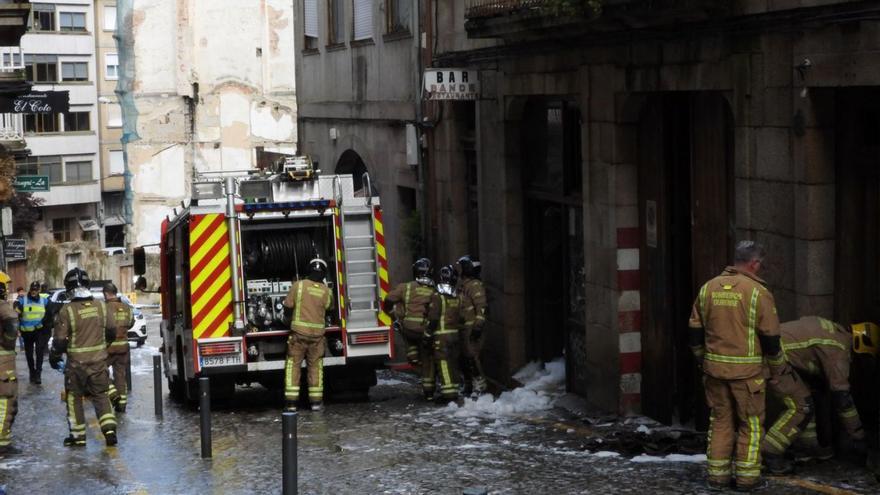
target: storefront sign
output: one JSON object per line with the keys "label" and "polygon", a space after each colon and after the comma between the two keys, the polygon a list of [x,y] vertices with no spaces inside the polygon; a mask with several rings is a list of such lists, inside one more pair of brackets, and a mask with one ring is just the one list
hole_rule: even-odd
{"label": "storefront sign", "polygon": [[69,111],[69,91],[48,91],[44,92],[38,92],[12,97],[0,97],[0,113],[63,113]]}
{"label": "storefront sign", "polygon": [[5,238],[4,241],[4,251],[7,261],[27,260],[26,249],[26,239]]}
{"label": "storefront sign", "polygon": [[20,175],[15,177],[13,185],[15,190],[21,192],[41,192],[49,191],[49,176],[45,175]]}
{"label": "storefront sign", "polygon": [[425,98],[431,100],[475,100],[479,98],[480,88],[477,70],[455,69],[426,69],[424,79]]}

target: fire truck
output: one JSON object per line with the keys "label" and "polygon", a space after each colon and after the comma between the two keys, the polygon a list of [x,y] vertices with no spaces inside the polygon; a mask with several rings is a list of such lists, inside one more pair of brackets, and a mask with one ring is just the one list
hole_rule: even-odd
{"label": "fire truck", "polygon": [[[200,174],[194,183],[191,203],[161,223],[160,255],[162,315],[160,348],[171,396],[179,400],[196,400],[198,377],[210,376],[212,395],[231,396],[237,384],[259,383],[270,389],[282,388],[289,327],[284,324],[282,302],[293,282],[308,275],[308,262],[317,257],[328,262],[327,284],[336,296],[326,315],[325,383],[330,393],[342,389],[365,394],[376,381],[375,370],[394,356],[390,317],[380,309],[389,286],[381,204],[366,173],[357,186],[352,175],[318,175],[308,157],[289,157],[269,171],[220,172]],[[145,272],[144,249],[135,251],[135,272]]]}

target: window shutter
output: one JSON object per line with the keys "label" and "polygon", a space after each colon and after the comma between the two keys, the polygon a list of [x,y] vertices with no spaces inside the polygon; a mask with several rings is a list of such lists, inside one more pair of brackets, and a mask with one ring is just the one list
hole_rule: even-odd
{"label": "window shutter", "polygon": [[109,171],[111,175],[119,175],[124,173],[124,162],[123,151],[109,150],[110,164],[110,169]]}
{"label": "window shutter", "polygon": [[318,25],[317,4],[317,0],[304,0],[304,28],[305,36],[316,38],[318,37]]}
{"label": "window shutter", "polygon": [[372,34],[373,23],[372,20],[372,0],[354,0],[354,40],[372,39]]}

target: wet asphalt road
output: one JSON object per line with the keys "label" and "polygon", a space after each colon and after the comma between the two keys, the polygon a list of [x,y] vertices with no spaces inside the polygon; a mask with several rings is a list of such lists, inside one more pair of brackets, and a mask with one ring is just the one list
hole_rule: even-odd
{"label": "wet asphalt road", "polygon": [[[299,413],[299,493],[368,494],[455,494],[467,487],[485,486],[492,493],[703,493],[703,464],[683,462],[639,463],[609,454],[595,454],[584,450],[585,439],[580,429],[563,426],[577,423],[561,410],[497,417],[452,414],[454,410],[423,403],[411,375],[382,371],[379,385],[371,390],[370,402],[330,403],[323,413]],[[20,408],[14,429],[15,444],[25,453],[0,460],[0,482],[9,494],[222,494],[281,493],[281,400],[260,387],[238,390],[236,404],[216,407],[213,416],[213,459],[200,459],[198,411],[172,402],[164,391],[164,419],[154,418],[151,356],[158,351],[157,320],[151,317],[147,345],[131,351],[134,386],[127,413],[120,418],[119,447],[106,449],[90,404],[85,404],[89,426],[87,448],[74,450],[61,446],[67,431],[64,405],[59,399],[63,376],[51,369],[44,371],[43,386],[28,385],[24,357],[19,354]],[[829,462],[810,471],[805,482],[798,478],[774,480],[769,493],[820,493],[809,488],[844,490],[824,493],[876,493],[880,487],[860,469]]]}

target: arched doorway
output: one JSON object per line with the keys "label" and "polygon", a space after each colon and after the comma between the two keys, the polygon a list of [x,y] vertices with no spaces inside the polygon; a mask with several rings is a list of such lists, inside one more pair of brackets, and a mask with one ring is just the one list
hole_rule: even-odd
{"label": "arched doorway", "polygon": [[[369,172],[364,162],[358,153],[350,149],[343,152],[336,164],[335,171],[336,174],[351,174],[353,177],[354,188],[357,196],[363,194],[364,183],[363,182],[364,174]],[[372,182],[373,194],[377,193],[376,188],[376,184]]]}

